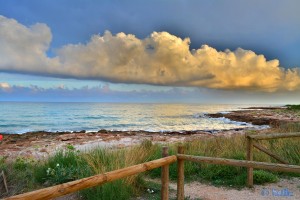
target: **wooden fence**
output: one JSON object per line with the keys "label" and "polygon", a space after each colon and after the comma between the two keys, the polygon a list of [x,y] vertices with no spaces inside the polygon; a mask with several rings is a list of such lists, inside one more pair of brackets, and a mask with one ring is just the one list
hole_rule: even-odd
{"label": "wooden fence", "polygon": [[6,198],[8,200],[43,200],[50,199],[61,196],[78,191],[84,189],[100,185],[129,176],[164,166],[164,168],[162,177],[164,178],[163,181],[162,193],[165,195],[162,195],[162,199],[168,199],[167,195],[168,191],[168,175],[163,174],[169,171],[165,169],[168,168],[169,164],[173,163],[177,161],[177,157],[174,155],[168,156],[163,158],[140,164],[113,171],[85,178],[69,182],[54,186],[34,191],[14,196]]}
{"label": "wooden fence", "polygon": [[[281,163],[286,164],[286,166],[289,166],[287,161],[283,159],[279,156],[275,154],[261,145],[260,145],[258,141],[261,140],[267,140],[274,139],[285,138],[300,137],[300,133],[298,132],[294,133],[282,133],[266,134],[252,135],[248,135],[246,136],[247,142],[247,159],[248,161],[252,161],[253,159],[253,147],[267,154],[268,155]],[[252,168],[251,166],[247,168],[247,183],[248,187],[253,187],[253,166]]]}
{"label": "wooden fence", "polygon": [[[240,160],[209,157],[188,155],[184,154],[184,147],[179,145],[177,155],[168,156],[168,151],[167,147],[163,147],[163,152],[162,154],[163,158],[140,164],[109,172],[58,185],[34,191],[10,197],[6,198],[6,200],[27,200],[50,199],[72,193],[84,189],[100,185],[129,176],[157,168],[162,167],[161,183],[161,199],[166,200],[169,198],[169,165],[177,161],[177,171],[178,175],[177,184],[177,200],[184,200],[184,162],[189,161],[201,163],[217,164],[241,167],[248,167],[248,178],[247,182],[249,186],[249,178],[250,180],[249,174],[253,176],[253,172],[249,173],[250,169],[253,170],[253,168],[277,171],[300,173],[300,166],[285,164],[281,164],[261,162],[252,161],[253,155],[253,146],[261,150],[276,159],[275,156],[256,143],[254,140],[281,138],[292,137],[300,137],[300,133],[292,133],[290,134],[275,134],[247,136],[247,156],[248,160]],[[253,177],[252,178],[252,185],[253,183]]]}

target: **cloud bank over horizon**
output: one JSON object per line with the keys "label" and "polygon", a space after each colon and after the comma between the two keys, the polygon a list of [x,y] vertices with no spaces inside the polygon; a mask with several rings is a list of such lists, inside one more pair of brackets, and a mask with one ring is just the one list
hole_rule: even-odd
{"label": "cloud bank over horizon", "polygon": [[114,83],[129,83],[171,86],[200,87],[231,90],[238,89],[273,92],[278,91],[291,91],[300,89],[300,68],[285,69],[279,66],[279,60],[266,60],[265,55],[258,55],[252,51],[239,48],[234,51],[227,50],[219,51],[207,45],[203,45],[197,49],[190,50],[190,38],[182,39],[167,32],[154,32],[149,36],[143,39],[139,39],[135,35],[122,33],[114,35],[107,31],[102,35],[93,35],[86,44],[68,44],[58,49],[55,56],[51,58],[46,55],[52,39],[51,29],[45,24],[38,23],[29,27],[24,26],[15,20],[0,16],[0,71],[4,72],[32,74],[45,76],[81,79],[101,80]]}
{"label": "cloud bank over horizon", "polygon": [[[217,104],[221,103],[234,104],[240,104],[241,102],[251,104],[256,104],[259,99],[261,104],[279,104],[283,105],[288,104],[295,104],[299,98],[299,93],[293,92],[284,93],[280,92],[272,93],[245,91],[236,92],[233,90],[229,91],[203,88],[169,87],[168,89],[159,90],[145,89],[139,90],[133,89],[125,91],[115,88],[110,84],[102,84],[91,86],[86,85],[78,88],[69,87],[63,84],[58,84],[49,88],[45,88],[34,84],[26,86],[10,84],[6,82],[0,82],[0,101],[27,102],[111,102],[122,103],[126,102],[147,103],[183,103],[192,103]],[[204,94],[206,98],[202,98]],[[252,98],[248,98],[250,94]]]}

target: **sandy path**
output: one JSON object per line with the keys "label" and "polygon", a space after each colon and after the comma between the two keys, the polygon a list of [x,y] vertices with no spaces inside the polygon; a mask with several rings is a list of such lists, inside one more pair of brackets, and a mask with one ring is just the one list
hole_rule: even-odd
{"label": "sandy path", "polygon": [[[199,198],[205,200],[264,200],[275,199],[300,200],[300,178],[293,178],[289,180],[287,179],[281,179],[279,182],[270,184],[260,185],[256,185],[251,189],[245,188],[241,190],[224,188],[225,187],[217,187],[197,182],[185,183],[185,196],[191,199],[195,199]],[[176,183],[171,183],[169,188],[176,190]],[[176,194],[172,194],[173,196]]]}
{"label": "sandy path", "polygon": [[[189,197],[190,200],[196,199],[207,200],[300,200],[300,178],[292,178],[290,179],[280,179],[280,181],[276,183],[261,185],[254,185],[254,188],[250,189],[246,188],[240,190],[227,188],[223,187],[217,187],[212,185],[195,182],[185,183],[185,197]],[[176,199],[176,194],[177,186],[175,182],[171,182],[169,186],[170,186],[170,198]],[[80,199],[77,194],[70,194],[60,198],[56,198],[56,200],[78,200]],[[146,180],[160,184],[160,179],[150,179]],[[138,197],[137,200],[146,200],[146,198],[142,197]]]}
{"label": "sandy path", "polygon": [[[202,200],[276,200],[300,200],[300,178],[292,178],[290,179],[280,179],[277,183],[273,183],[261,185],[256,185],[252,188],[244,188],[239,190],[237,189],[225,187],[218,187],[208,184],[194,181],[194,182],[185,183],[184,190],[185,197],[187,197],[191,200],[201,199]],[[170,199],[176,199],[177,183],[172,181],[169,185],[170,189]],[[154,182],[160,185],[160,179],[147,179],[147,181]],[[141,198],[140,196],[139,200],[146,200],[146,198]]]}

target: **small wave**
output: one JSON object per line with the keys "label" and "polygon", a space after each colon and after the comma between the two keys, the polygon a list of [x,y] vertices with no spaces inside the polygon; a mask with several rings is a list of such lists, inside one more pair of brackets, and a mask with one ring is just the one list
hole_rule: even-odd
{"label": "small wave", "polygon": [[159,116],[159,118],[168,119],[181,119],[193,117],[190,115],[167,115],[165,116]]}
{"label": "small wave", "polygon": [[102,116],[88,116],[84,117],[81,118],[85,119],[103,119],[106,117]]}
{"label": "small wave", "polygon": [[218,113],[222,114],[228,114],[232,112],[229,111],[222,111]]}
{"label": "small wave", "polygon": [[237,121],[234,121],[224,117],[220,117],[218,118],[214,118],[214,119],[222,121],[223,123],[236,125],[239,126],[246,126],[250,127],[254,126],[250,123]]}
{"label": "small wave", "polygon": [[16,134],[22,134],[30,132],[31,132],[35,131],[31,129],[23,129],[15,131]]}
{"label": "small wave", "polygon": [[201,113],[197,113],[192,116],[195,118],[208,118],[207,114],[209,114],[207,112],[203,112]]}
{"label": "small wave", "polygon": [[[154,129],[145,129],[146,132],[153,132],[151,133],[156,132],[158,131]],[[164,132],[162,129],[160,132]]]}
{"label": "small wave", "polygon": [[19,124],[2,124],[1,123],[0,128],[16,127],[28,127],[30,126],[23,124],[25,125],[21,124],[23,125]]}
{"label": "small wave", "polygon": [[112,126],[117,128],[120,127],[135,127],[138,125],[136,124],[128,123],[130,124],[116,124]]}

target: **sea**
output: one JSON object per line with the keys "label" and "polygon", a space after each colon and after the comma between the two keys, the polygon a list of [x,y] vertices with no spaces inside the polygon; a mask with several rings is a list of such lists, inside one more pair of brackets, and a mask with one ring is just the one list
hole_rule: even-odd
{"label": "sea", "polygon": [[223,117],[219,118],[211,118],[207,116],[208,113],[229,112],[236,110],[240,110],[249,107],[262,105],[225,105],[187,104],[131,103],[40,103],[18,102],[0,102],[0,133],[15,134],[21,134],[34,131],[47,131],[51,132],[64,131],[79,131],[84,130],[88,132],[97,131],[103,129],[107,130],[126,131],[138,131],[140,130],[152,132],[179,131],[177,132],[190,131],[196,131],[200,130],[213,132],[217,130],[225,130],[241,128],[248,128],[257,129],[266,128],[266,126],[256,126],[249,123],[233,121]]}

